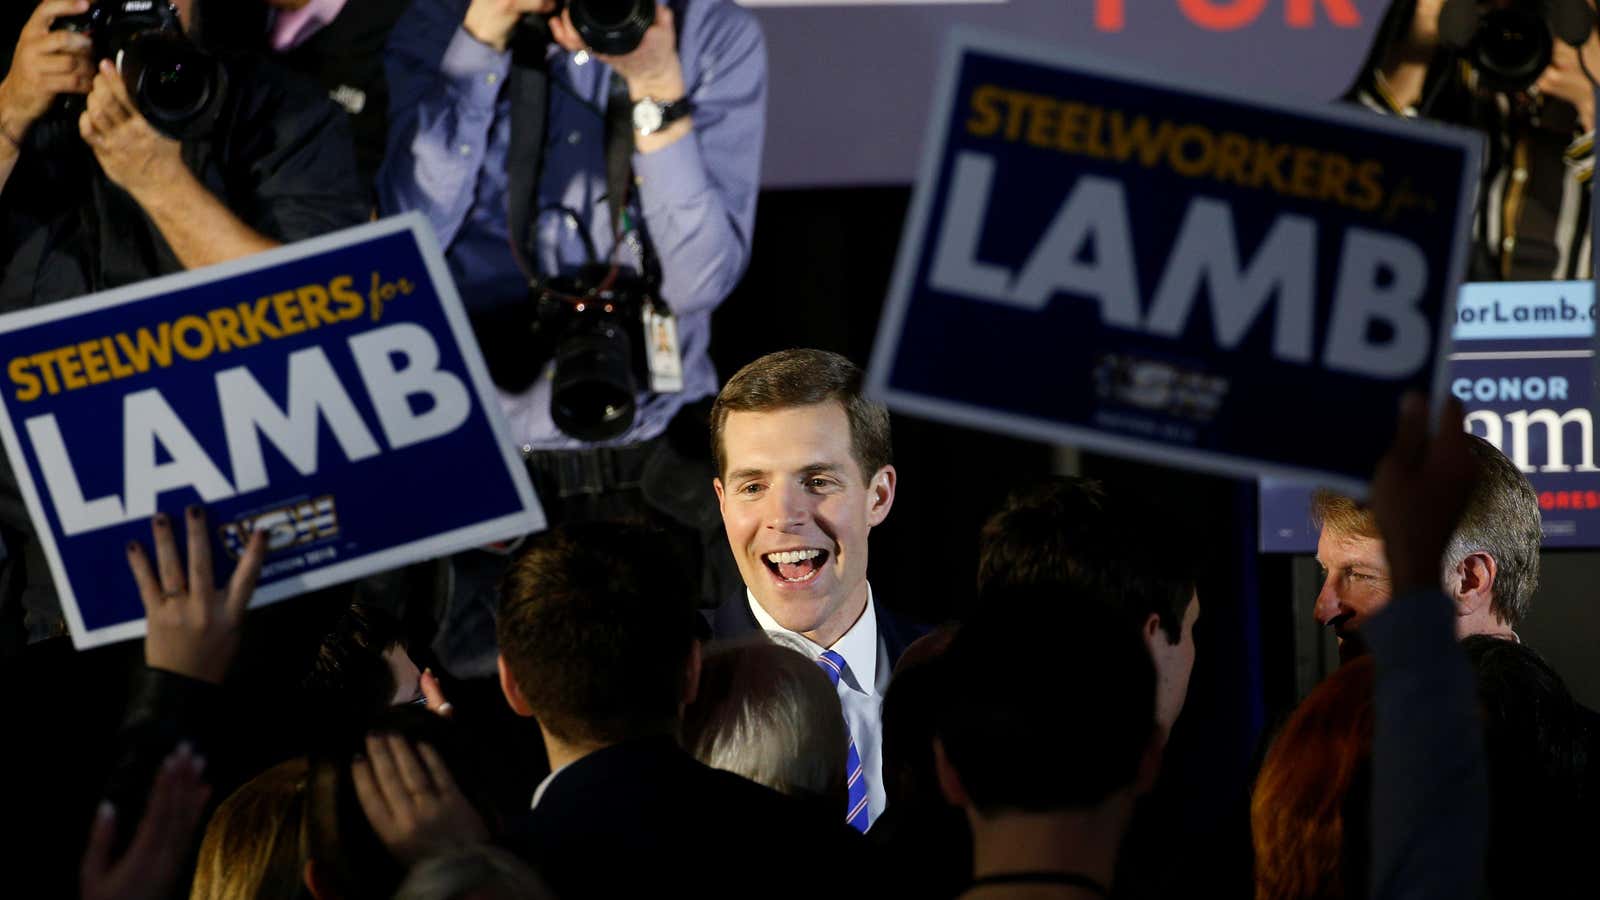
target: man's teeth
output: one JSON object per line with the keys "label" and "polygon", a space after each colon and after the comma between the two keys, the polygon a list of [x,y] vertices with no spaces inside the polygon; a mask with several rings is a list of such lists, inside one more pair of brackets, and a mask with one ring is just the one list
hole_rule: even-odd
{"label": "man's teeth", "polygon": [[793,564],[812,559],[821,555],[821,551],[817,549],[802,550],[768,553],[766,559],[775,564]]}

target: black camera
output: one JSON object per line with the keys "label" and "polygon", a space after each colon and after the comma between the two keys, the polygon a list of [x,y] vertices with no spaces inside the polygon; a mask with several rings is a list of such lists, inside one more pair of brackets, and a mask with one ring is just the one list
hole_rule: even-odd
{"label": "black camera", "polygon": [[1551,61],[1555,39],[1576,47],[1586,42],[1595,24],[1595,15],[1587,0],[1516,0],[1503,4],[1474,0],[1445,0],[1438,23],[1441,46],[1461,55],[1477,72],[1485,88],[1502,92],[1522,91],[1533,85]]}
{"label": "black camera", "polygon": [[554,365],[550,413],[561,432],[588,443],[621,437],[634,422],[639,384],[650,384],[644,317],[647,309],[663,316],[669,315],[653,281],[626,270],[599,263],[584,266],[575,277],[542,279],[531,287],[532,305],[521,307],[522,322],[480,322],[479,336],[495,382],[511,392],[524,391],[552,360]]}
{"label": "black camera", "polygon": [[655,21],[656,0],[566,0],[558,3],[556,14],[560,14],[563,4],[569,11],[574,27],[587,46],[596,53],[607,55],[624,55],[636,49],[642,41],[645,33]]}
{"label": "black camera", "polygon": [[[156,128],[173,139],[184,140],[204,134],[216,122],[226,90],[226,72],[220,62],[194,45],[184,33],[180,17],[168,0],[96,0],[86,13],[57,19],[51,29],[87,33],[92,37],[94,60],[109,59],[115,64],[141,114]],[[84,101],[80,96],[65,99],[65,112],[81,112]]]}

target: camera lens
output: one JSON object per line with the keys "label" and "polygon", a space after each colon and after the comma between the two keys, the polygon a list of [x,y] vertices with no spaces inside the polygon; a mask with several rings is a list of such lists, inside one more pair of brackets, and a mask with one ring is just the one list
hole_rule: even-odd
{"label": "camera lens", "polygon": [[596,52],[608,55],[623,55],[636,49],[642,41],[645,33],[655,20],[656,0],[571,0],[569,7],[573,25],[588,46]]}
{"label": "camera lens", "polygon": [[1548,24],[1538,11],[1516,6],[1488,11],[1483,17],[1471,48],[1473,63],[1488,88],[1501,91],[1520,91],[1532,85],[1550,62],[1553,48],[1553,38]]}
{"label": "camera lens", "polygon": [[[197,114],[206,106],[212,95],[215,65],[187,43],[156,36],[146,36],[130,44],[124,64],[125,75],[129,77],[131,90],[142,111],[149,117],[171,123],[183,121]],[[129,62],[135,63],[130,71]]]}
{"label": "camera lens", "polygon": [[626,432],[634,420],[636,384],[633,375],[632,343],[622,325],[608,314],[588,313],[596,321],[582,322],[560,343],[556,351],[551,400],[552,419],[561,431],[577,439],[590,442],[614,439]]}

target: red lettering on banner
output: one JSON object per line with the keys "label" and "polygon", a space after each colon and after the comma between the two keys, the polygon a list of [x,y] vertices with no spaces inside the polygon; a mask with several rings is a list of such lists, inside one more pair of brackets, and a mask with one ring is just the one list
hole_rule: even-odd
{"label": "red lettering on banner", "polygon": [[1548,491],[1544,491],[1539,494],[1538,499],[1539,505],[1542,510],[1549,510],[1554,508],[1555,501],[1554,492]]}
{"label": "red lettering on banner", "polygon": [[1315,9],[1319,4],[1324,7],[1329,21],[1338,27],[1351,28],[1361,25],[1361,17],[1350,0],[1288,0],[1286,11],[1286,23],[1290,28],[1307,29],[1315,27]]}
{"label": "red lettering on banner", "polygon": [[1125,17],[1124,0],[1095,0],[1095,26],[1097,30],[1104,32],[1117,32],[1123,30],[1125,23]]}
{"label": "red lettering on banner", "polygon": [[1180,9],[1194,23],[1209,30],[1222,31],[1236,30],[1254,22],[1266,7],[1267,0],[1178,0]]}
{"label": "red lettering on banner", "polygon": [[1590,509],[1600,508],[1600,492],[1590,490],[1585,492],[1585,508]]}

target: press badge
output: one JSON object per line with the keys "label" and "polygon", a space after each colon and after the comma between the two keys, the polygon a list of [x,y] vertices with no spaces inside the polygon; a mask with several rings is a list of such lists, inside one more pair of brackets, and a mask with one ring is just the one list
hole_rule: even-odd
{"label": "press badge", "polygon": [[647,346],[646,356],[650,373],[651,390],[656,393],[674,393],[683,391],[683,376],[675,316],[670,312],[657,312],[653,303],[645,303],[643,311],[643,332]]}

